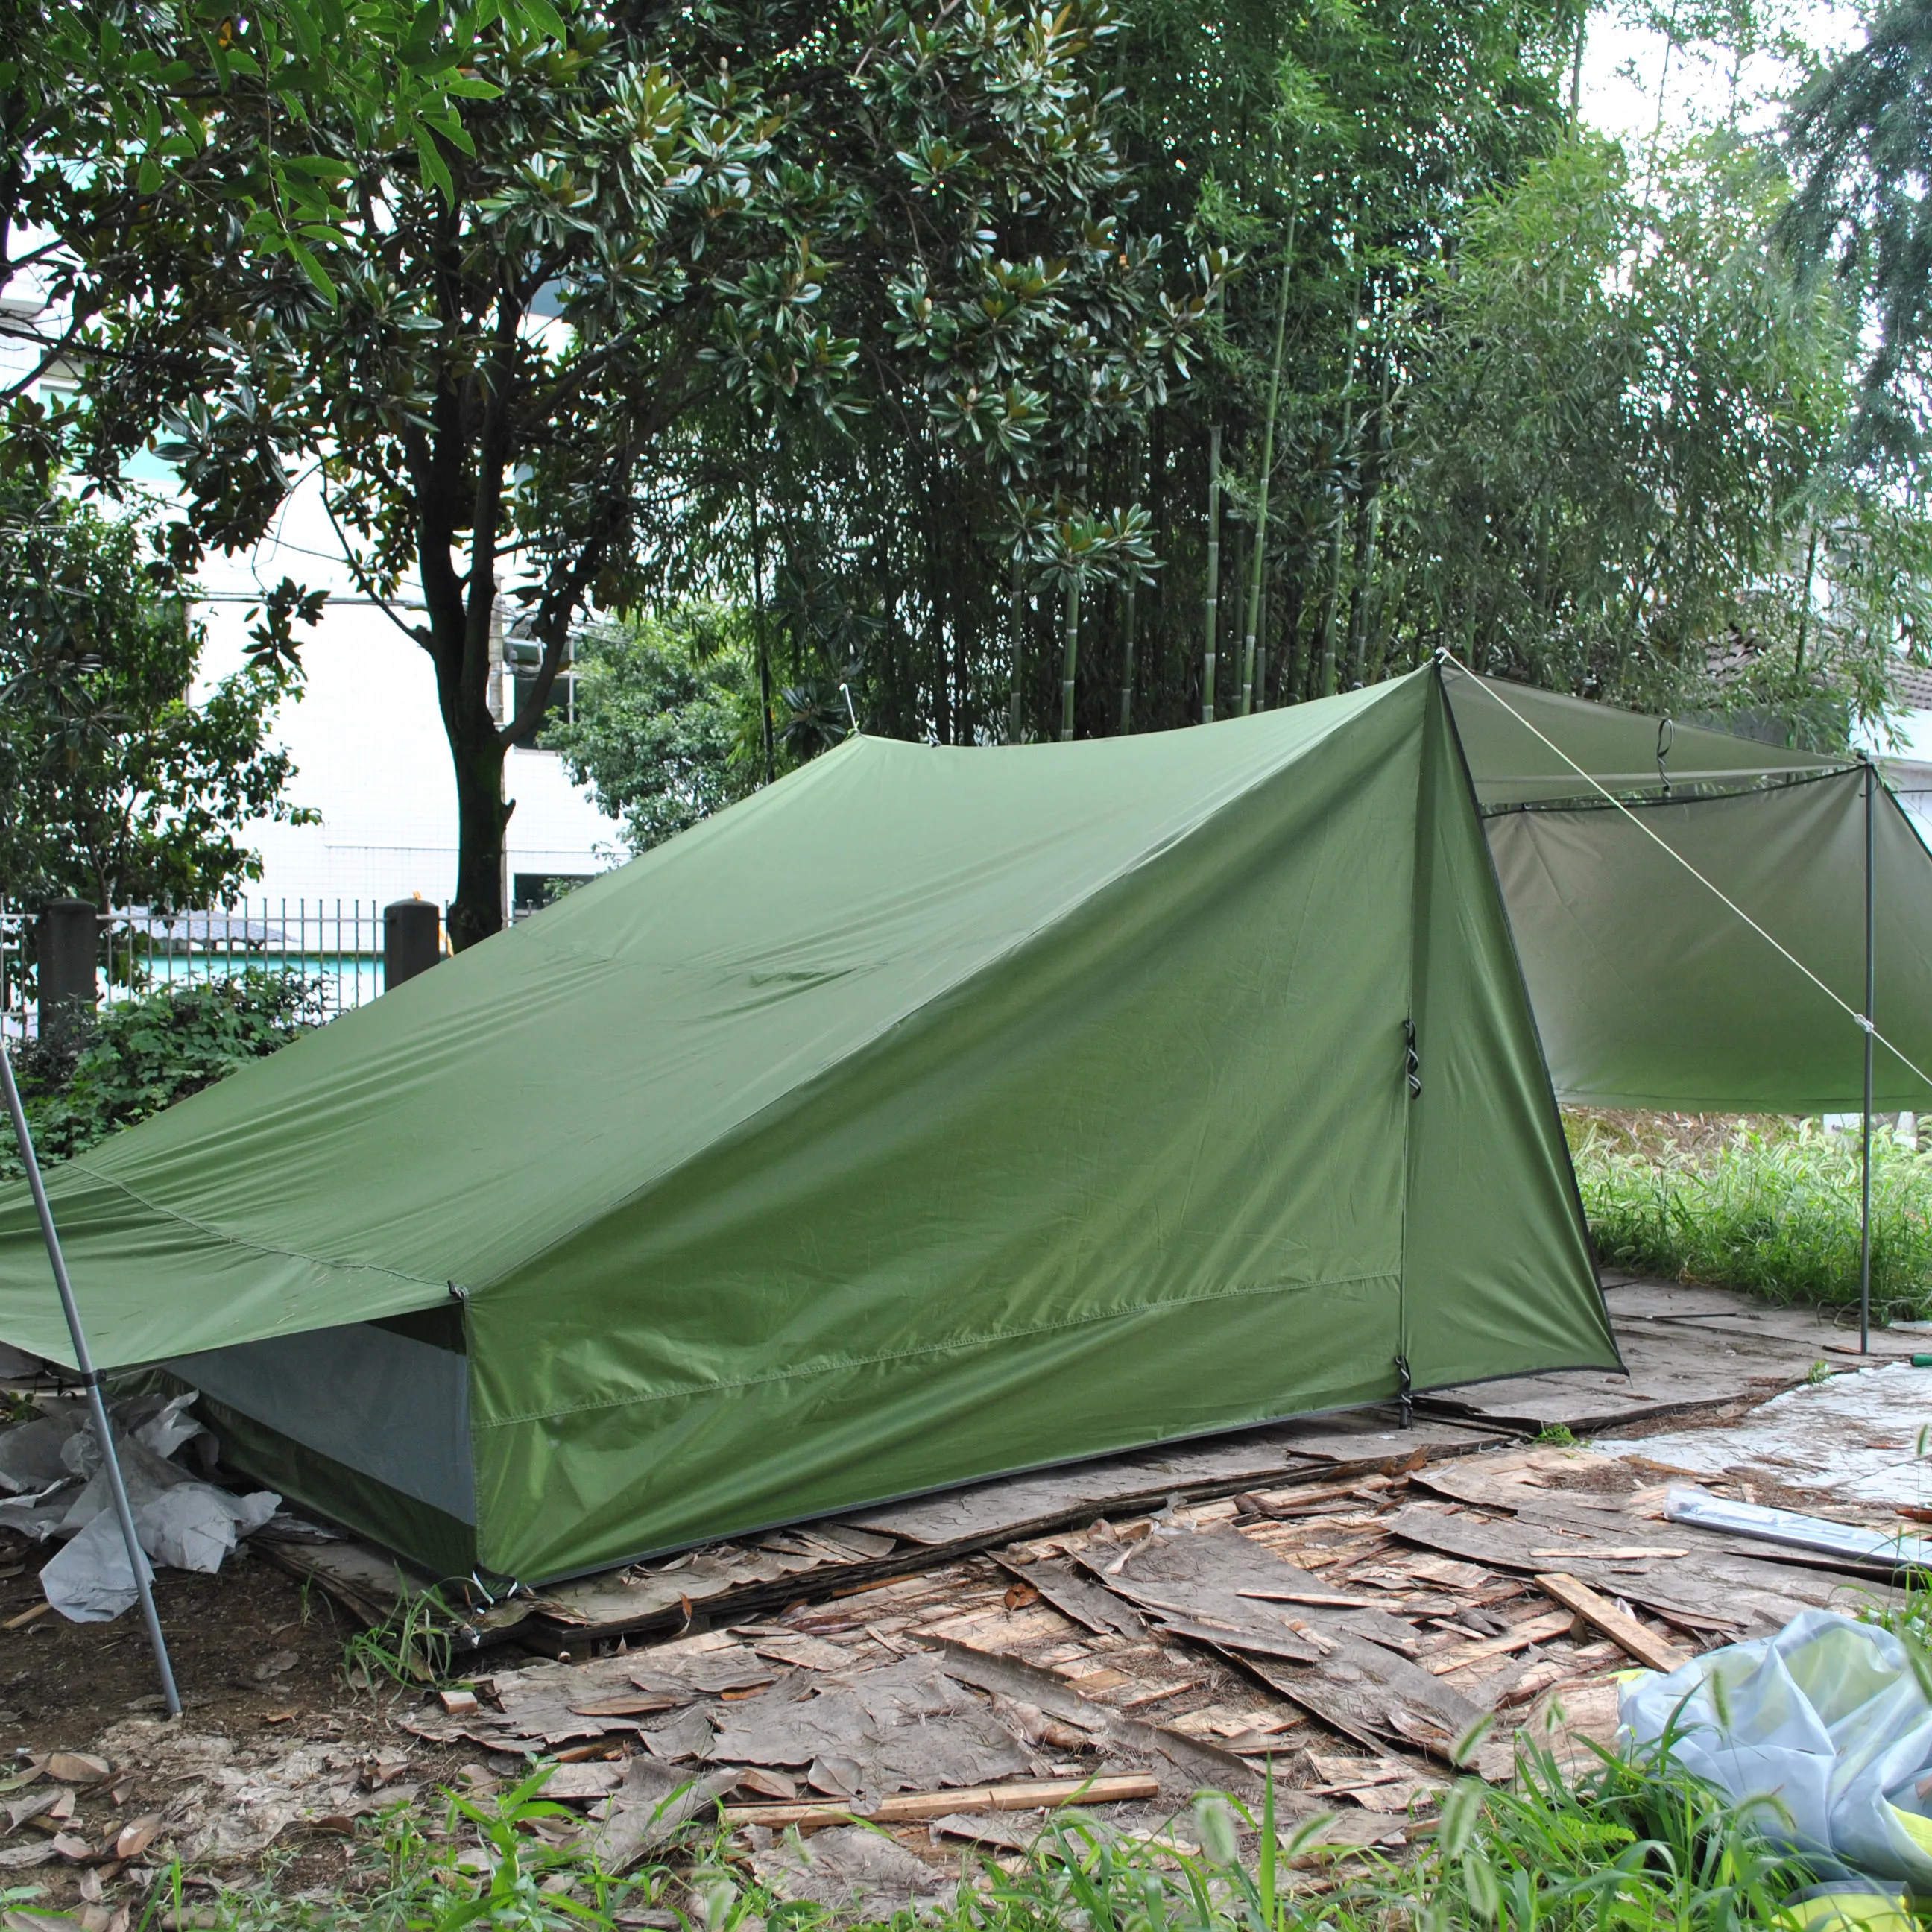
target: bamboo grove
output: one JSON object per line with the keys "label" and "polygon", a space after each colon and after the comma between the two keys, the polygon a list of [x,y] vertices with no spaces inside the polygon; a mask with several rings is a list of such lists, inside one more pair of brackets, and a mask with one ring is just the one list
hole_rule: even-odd
{"label": "bamboo grove", "polygon": [[1247,4],[1204,11],[1141,0],[1108,52],[1137,227],[1224,250],[1231,263],[1192,380],[1066,443],[1062,466],[1018,501],[958,446],[909,416],[849,436],[776,419],[763,428],[758,511],[712,526],[748,554],[735,584],[754,604],[781,728],[801,751],[843,734],[848,691],[868,730],[957,744],[1167,728],[1316,697],[1405,670],[1442,648],[1499,674],[1642,704],[1745,710],[1822,742],[1883,708],[1888,664],[1922,639],[1925,535],[1913,479],[1862,472],[1844,458],[1857,346],[1838,296],[1794,272],[1774,236],[1789,192],[1774,146],[1720,128],[1681,149],[1632,158],[1576,126],[1573,94],[1586,18],[1570,0],[1517,7]]}

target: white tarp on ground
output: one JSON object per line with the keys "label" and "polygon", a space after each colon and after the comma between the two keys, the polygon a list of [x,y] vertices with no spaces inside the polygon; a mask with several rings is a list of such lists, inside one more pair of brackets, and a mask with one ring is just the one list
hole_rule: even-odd
{"label": "white tarp on ground", "polygon": [[[0,1522],[41,1542],[58,1536],[68,1540],[40,1573],[46,1599],[62,1614],[76,1622],[109,1621],[134,1603],[139,1590],[117,1520],[87,1405],[74,1401],[0,1431]],[[117,1450],[141,1548],[154,1562],[205,1573],[216,1571],[238,1540],[265,1525],[280,1507],[280,1496],[266,1490],[241,1497],[194,1476],[172,1458],[206,1430],[184,1412],[195,1398],[191,1394],[168,1400],[152,1397],[124,1398],[110,1405]]]}

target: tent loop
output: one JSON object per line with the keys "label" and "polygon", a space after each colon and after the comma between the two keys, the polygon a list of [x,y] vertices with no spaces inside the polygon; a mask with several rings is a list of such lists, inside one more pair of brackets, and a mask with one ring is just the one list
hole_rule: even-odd
{"label": "tent loop", "polygon": [[[1712,880],[1658,834],[1623,802],[1496,691],[1490,682],[1475,673],[1445,648],[1438,648],[1438,661],[1451,664],[1535,737],[1642,834],[1707,890],[1828,998],[1844,1014],[1870,1034],[1923,1083],[1932,1088],[1932,1078],[1876,1028],[1873,1020],[1851,1005]],[[1869,758],[1861,754],[1861,760],[1869,765]]]}
{"label": "tent loop", "polygon": [[1667,800],[1672,796],[1672,788],[1666,762],[1674,743],[1674,721],[1668,716],[1660,718],[1658,724],[1656,760],[1664,796]]}

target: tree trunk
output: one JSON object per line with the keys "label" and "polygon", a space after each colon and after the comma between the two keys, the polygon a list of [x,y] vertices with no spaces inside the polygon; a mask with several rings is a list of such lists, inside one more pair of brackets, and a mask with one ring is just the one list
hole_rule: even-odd
{"label": "tree trunk", "polygon": [[1132,701],[1134,681],[1136,610],[1136,584],[1131,578],[1124,587],[1124,634],[1122,680],[1120,692],[1120,734],[1130,735],[1132,729]]}
{"label": "tree trunk", "polygon": [[502,796],[505,747],[487,707],[481,707],[481,718],[446,717],[457,788],[459,848],[456,892],[446,916],[452,950],[458,952],[500,930],[504,922],[503,872],[505,833],[513,808]]}

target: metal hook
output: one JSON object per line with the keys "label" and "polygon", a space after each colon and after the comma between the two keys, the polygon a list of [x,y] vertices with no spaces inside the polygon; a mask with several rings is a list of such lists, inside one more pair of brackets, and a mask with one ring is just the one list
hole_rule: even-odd
{"label": "metal hook", "polygon": [[1672,795],[1672,788],[1666,767],[1666,760],[1674,743],[1674,721],[1667,716],[1659,720],[1656,754],[1656,760],[1663,793],[1666,799]]}

